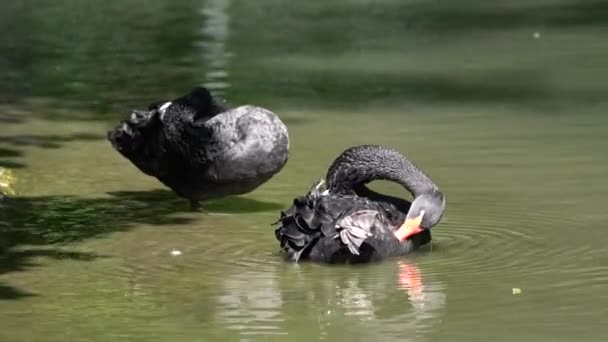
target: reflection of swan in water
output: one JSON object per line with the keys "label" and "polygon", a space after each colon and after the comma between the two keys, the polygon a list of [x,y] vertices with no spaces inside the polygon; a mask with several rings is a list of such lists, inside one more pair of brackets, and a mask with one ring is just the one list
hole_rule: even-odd
{"label": "reflection of swan in water", "polygon": [[[347,325],[360,340],[376,340],[379,336],[381,341],[418,341],[424,337],[425,333],[431,330],[441,314],[446,302],[446,297],[443,285],[435,279],[425,277],[419,267],[414,263],[400,260],[388,266],[389,270],[384,267],[379,267],[371,272],[361,272],[356,278],[345,275],[346,280],[336,287],[335,292],[326,294],[332,299],[327,301],[330,312],[319,322],[324,323],[321,327],[321,334],[326,336],[330,340],[341,334],[341,326]],[[340,323],[340,316],[344,316],[349,321]],[[337,323],[329,316],[333,316],[339,321]],[[361,322],[355,325],[352,320]]]}
{"label": "reflection of swan in water", "polygon": [[426,276],[415,263],[401,260],[396,262],[359,268],[325,268],[307,264],[295,267],[283,264],[264,265],[261,270],[234,271],[223,280],[222,293],[219,299],[215,324],[237,331],[243,340],[254,336],[275,334],[295,336],[299,339],[358,340],[370,339],[385,341],[403,341],[423,339],[442,315],[446,300],[444,285],[435,278]]}
{"label": "reflection of swan in water", "polygon": [[218,310],[218,319],[220,323],[230,329],[239,331],[242,336],[247,336],[281,334],[288,334],[281,328],[283,300],[279,287],[278,275],[270,271],[253,271],[237,272],[227,278],[223,284],[224,293],[219,297]]}
{"label": "reflection of swan in water", "polygon": [[231,85],[227,82],[228,70],[228,65],[231,54],[226,51],[226,42],[228,38],[230,26],[229,21],[230,17],[228,11],[230,4],[230,0],[208,0],[203,2],[203,5],[200,11],[204,18],[203,25],[201,29],[204,39],[197,43],[201,50],[205,64],[205,86],[213,91],[214,94],[223,96],[225,89]]}
{"label": "reflection of swan in water", "polygon": [[401,260],[397,262],[398,272],[398,283],[400,288],[406,291],[410,302],[416,313],[417,319],[435,318],[434,312],[444,306],[446,297],[441,284],[425,282],[420,269],[414,264]]}

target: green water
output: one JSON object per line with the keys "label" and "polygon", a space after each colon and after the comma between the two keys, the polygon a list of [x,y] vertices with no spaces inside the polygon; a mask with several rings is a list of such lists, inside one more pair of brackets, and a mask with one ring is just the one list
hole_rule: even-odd
{"label": "green water", "polygon": [[[319,2],[253,1],[121,1],[29,0],[4,3],[0,15],[0,189],[9,196],[0,201],[0,341],[479,341],[603,341],[608,333],[602,319],[608,315],[608,214],[603,203],[608,192],[607,116],[608,104],[608,5],[599,1],[406,1],[336,0]],[[271,224],[296,195],[302,195],[344,148],[362,143],[385,144],[398,148],[430,175],[447,196],[447,214],[435,229],[432,246],[405,258],[357,267],[286,264],[280,259]],[[290,128],[291,158],[283,171],[255,192],[206,204],[207,213],[189,213],[187,204],[118,155],[105,140],[105,132],[132,109],[180,94],[201,83],[232,104],[254,103],[276,111]],[[381,182],[376,189],[405,196],[403,189]]]}

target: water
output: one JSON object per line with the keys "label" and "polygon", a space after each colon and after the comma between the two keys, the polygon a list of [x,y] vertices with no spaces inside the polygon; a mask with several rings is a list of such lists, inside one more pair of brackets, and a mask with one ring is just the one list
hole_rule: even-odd
{"label": "water", "polygon": [[[472,341],[491,336],[494,341],[602,341],[608,332],[601,320],[608,314],[608,258],[605,252],[608,216],[603,204],[608,188],[608,143],[605,137],[608,77],[607,8],[603,1],[508,1],[484,4],[474,1],[393,1],[337,0],[320,2],[246,1],[90,1],[13,1],[0,11],[0,100],[0,190],[10,196],[0,202],[0,341],[255,341],[316,340],[339,341]],[[279,258],[271,224],[296,195],[303,194],[345,147],[365,143],[386,144],[401,150],[432,177],[448,197],[446,218],[435,228],[432,246],[405,258],[357,267],[284,264]],[[292,156],[283,172],[252,194],[209,202],[205,214],[188,212],[188,205],[113,151],[104,133],[131,109],[180,94],[201,83],[232,104],[254,103],[275,110],[290,127]],[[403,189],[381,182],[376,189],[405,196]]]}

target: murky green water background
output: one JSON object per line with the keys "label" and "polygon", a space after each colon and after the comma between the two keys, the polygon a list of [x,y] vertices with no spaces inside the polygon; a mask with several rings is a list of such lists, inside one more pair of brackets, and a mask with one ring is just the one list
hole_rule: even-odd
{"label": "murky green water background", "polygon": [[[74,1],[7,1],[0,12],[0,190],[15,194],[0,201],[0,341],[477,341],[604,341],[608,333],[604,320],[608,313],[608,212],[606,208],[608,151],[608,5],[599,1],[396,1],[336,0],[319,2],[251,1]],[[359,267],[284,264],[278,256],[271,223],[294,196],[305,192],[344,148],[363,142],[396,146],[429,173],[448,197],[448,212],[436,229],[432,246],[410,257]],[[253,103],[275,110],[290,127],[292,154],[285,170],[254,193],[207,203],[208,214],[189,213],[188,205],[115,153],[105,139],[105,131],[133,108],[180,94],[202,83],[233,104]],[[376,188],[405,196],[402,189],[382,182]]]}

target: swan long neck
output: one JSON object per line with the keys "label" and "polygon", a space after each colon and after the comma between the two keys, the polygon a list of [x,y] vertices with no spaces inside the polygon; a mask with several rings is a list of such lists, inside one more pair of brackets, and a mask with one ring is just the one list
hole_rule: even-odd
{"label": "swan long neck", "polygon": [[332,193],[353,193],[357,186],[377,180],[384,180],[396,182],[404,187],[415,197],[425,194],[442,195],[432,180],[396,150],[387,147],[372,145],[365,145],[351,148],[343,152],[331,165],[326,175],[327,187]]}

